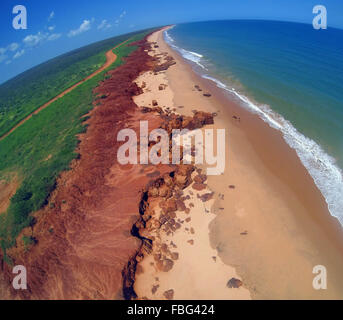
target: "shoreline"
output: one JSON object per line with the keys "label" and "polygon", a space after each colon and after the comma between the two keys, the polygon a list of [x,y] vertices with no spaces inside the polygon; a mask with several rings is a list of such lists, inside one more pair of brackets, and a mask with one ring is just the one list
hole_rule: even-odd
{"label": "shoreline", "polygon": [[306,136],[300,131],[289,121],[280,114],[274,111],[272,107],[261,102],[257,102],[253,97],[246,93],[242,87],[238,86],[238,90],[222,82],[218,77],[203,66],[201,61],[202,55],[195,52],[185,50],[175,45],[174,41],[167,32],[165,36],[166,43],[185,61],[192,66],[192,69],[203,78],[209,80],[226,93],[229,100],[236,102],[245,109],[254,114],[256,114],[271,127],[276,129],[281,132],[284,140],[291,148],[295,150],[303,165],[311,176],[326,202],[331,215],[338,219],[343,228],[342,203],[339,198],[340,192],[343,192],[343,175],[342,170],[337,163],[336,159],[311,137]]}
{"label": "shoreline", "polygon": [[[331,216],[324,198],[316,186],[312,178],[298,157],[295,150],[288,146],[281,133],[271,127],[256,115],[229,99],[228,94],[214,84],[194,72],[191,65],[165,43],[161,30],[149,38],[155,37],[160,52],[166,52],[178,62],[164,73],[172,93],[172,108],[185,115],[190,115],[193,109],[216,113],[214,128],[225,128],[227,135],[227,165],[223,176],[209,176],[207,183],[209,189],[213,191],[215,200],[211,210],[217,215],[209,224],[209,235],[212,248],[216,249],[221,260],[228,266],[233,266],[242,280],[244,288],[249,290],[253,299],[338,299],[342,297],[343,289],[343,280],[340,280],[340,271],[343,265],[343,236],[342,228],[337,219]],[[328,290],[315,291],[312,287],[313,274],[312,270],[315,265],[325,265],[328,273]],[[194,89],[194,85],[199,85],[204,91],[212,93],[208,99]]]}

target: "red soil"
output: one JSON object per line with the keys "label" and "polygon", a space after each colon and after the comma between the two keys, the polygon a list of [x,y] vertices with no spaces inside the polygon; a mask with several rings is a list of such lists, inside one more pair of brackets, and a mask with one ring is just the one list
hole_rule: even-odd
{"label": "red soil", "polygon": [[[168,165],[158,166],[137,165],[124,167],[118,164],[116,156],[119,145],[116,139],[118,131],[125,126],[138,130],[140,120],[149,120],[149,130],[160,127],[161,119],[156,113],[142,114],[132,100],[132,96],[140,92],[138,87],[131,82],[142,72],[153,68],[153,59],[144,50],[147,44],[145,40],[137,44],[141,47],[128,57],[125,64],[110,72],[111,77],[100,84],[96,90],[98,94],[106,94],[107,98],[101,100],[102,104],[91,111],[87,132],[79,137],[81,141],[79,147],[80,158],[72,163],[71,170],[62,174],[57,183],[57,188],[49,200],[54,206],[49,205],[36,214],[37,222],[33,229],[33,235],[39,243],[32,246],[28,252],[24,251],[19,236],[18,246],[7,252],[16,265],[21,264],[26,266],[28,275],[28,291],[12,290],[10,284],[13,277],[10,267],[6,264],[1,265],[7,284],[0,286],[3,298],[36,299],[109,299],[122,298],[123,279],[122,273],[129,261],[137,252],[142,244],[140,240],[132,236],[130,232],[134,224],[139,218],[139,205],[142,195],[142,191],[151,180],[158,178],[157,170],[160,176],[173,169]],[[8,289],[10,293],[4,293],[4,288]]]}

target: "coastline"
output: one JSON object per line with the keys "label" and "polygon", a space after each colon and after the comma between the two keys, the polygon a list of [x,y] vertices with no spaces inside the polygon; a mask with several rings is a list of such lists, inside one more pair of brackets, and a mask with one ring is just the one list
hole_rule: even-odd
{"label": "coastline", "polygon": [[[211,245],[225,265],[234,267],[233,274],[237,273],[243,284],[243,288],[227,289],[236,291],[230,298],[242,298],[237,294],[238,290],[249,290],[251,297],[257,299],[341,299],[343,295],[343,281],[339,275],[343,265],[343,241],[342,228],[337,219],[330,215],[325,200],[294,150],[286,144],[280,132],[270,127],[256,115],[244,109],[213,83],[197,75],[178,53],[171,49],[163,39],[162,30],[150,36],[149,41],[156,41],[158,46],[154,50],[160,52],[167,52],[177,63],[164,72],[164,77],[170,91],[166,105],[184,115],[191,115],[193,109],[217,114],[213,128],[225,128],[227,141],[226,158],[226,170],[222,176],[209,176],[206,182],[209,189],[214,192],[214,201],[211,210],[216,216],[212,221],[203,221],[209,229],[209,236]],[[311,271],[315,265],[323,265],[327,268],[328,278],[328,290],[313,290],[312,281],[315,276]],[[153,276],[143,278],[144,272],[136,275],[135,285],[150,291],[154,283],[149,282]],[[180,272],[169,272],[164,275],[170,283],[180,282]],[[188,291],[188,298],[196,298],[200,288]],[[225,286],[227,280],[217,275],[216,280],[220,279]],[[212,97],[204,97],[202,92],[210,92]],[[193,85],[199,85],[203,91],[197,91]],[[208,268],[204,266],[195,277]],[[205,285],[202,289],[205,294],[208,289]],[[214,299],[208,292],[207,299]],[[148,261],[147,255],[142,261]],[[194,265],[201,262],[193,261]]]}

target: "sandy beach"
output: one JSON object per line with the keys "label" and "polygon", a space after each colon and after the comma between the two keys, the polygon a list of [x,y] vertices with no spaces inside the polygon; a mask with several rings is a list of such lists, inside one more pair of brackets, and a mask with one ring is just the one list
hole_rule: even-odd
{"label": "sandy beach", "polygon": [[[175,219],[181,226],[169,234],[162,229],[149,231],[154,237],[152,252],[146,255],[138,264],[134,287],[139,298],[160,299],[343,299],[343,279],[340,274],[343,267],[343,231],[338,221],[329,214],[326,202],[296,154],[284,141],[281,133],[271,128],[257,116],[244,109],[239,103],[212,83],[196,74],[190,65],[164,42],[162,30],[150,35],[149,41],[155,43],[150,54],[159,57],[165,52],[174,58],[177,63],[166,70],[156,73],[149,71],[139,76],[135,82],[141,87],[144,81],[143,93],[133,99],[138,106],[151,106],[151,101],[156,100],[160,106],[184,115],[192,115],[192,109],[216,114],[213,124],[205,128],[226,129],[226,164],[224,174],[217,176],[206,176],[206,189],[199,191],[190,186],[183,190],[187,212],[177,210]],[[327,290],[315,290],[312,285],[314,276],[313,267],[321,264],[327,268]],[[166,271],[158,267],[156,257],[162,250],[172,266]],[[202,194],[213,194],[209,201],[201,201]],[[210,97],[203,96],[205,92],[211,93]],[[158,89],[162,83],[164,90]],[[197,90],[196,85],[203,91]]]}

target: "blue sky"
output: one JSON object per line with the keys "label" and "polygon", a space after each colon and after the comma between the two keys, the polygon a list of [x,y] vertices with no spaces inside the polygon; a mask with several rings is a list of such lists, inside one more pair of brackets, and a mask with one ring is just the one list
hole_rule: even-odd
{"label": "blue sky", "polygon": [[[0,0],[0,83],[38,64],[61,54],[90,43],[121,34],[149,27],[186,22],[225,19],[256,19],[279,20],[312,23],[313,16],[312,9],[315,5],[321,4],[326,6],[328,14],[328,25],[332,27],[343,28],[343,0],[200,0],[175,0],[171,1],[155,0],[138,1],[134,0],[67,0],[50,1],[46,0]],[[13,7],[20,4],[26,6],[28,28],[24,30],[15,30],[12,26],[12,21],[15,16],[12,12]]]}

